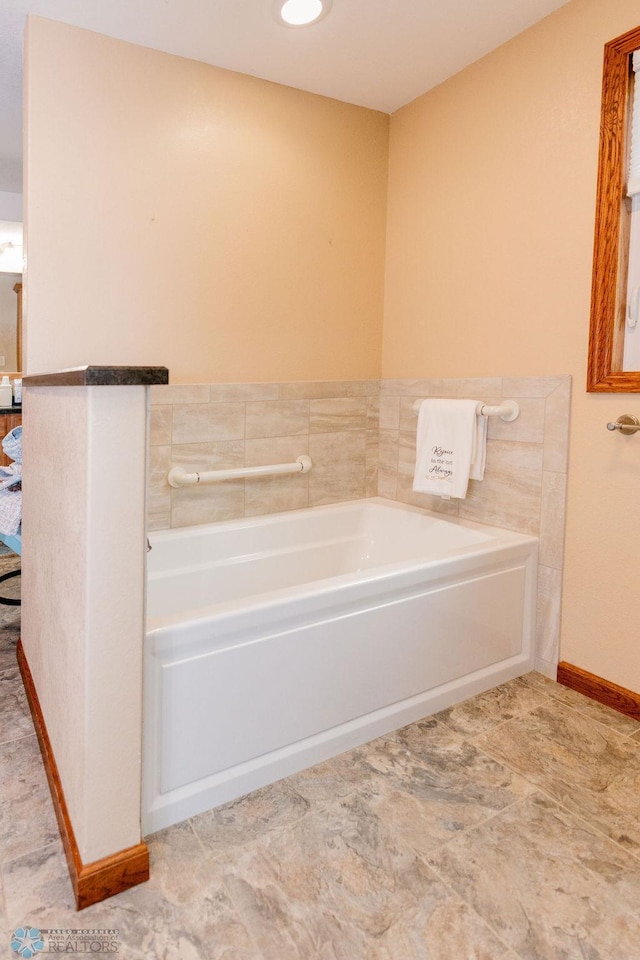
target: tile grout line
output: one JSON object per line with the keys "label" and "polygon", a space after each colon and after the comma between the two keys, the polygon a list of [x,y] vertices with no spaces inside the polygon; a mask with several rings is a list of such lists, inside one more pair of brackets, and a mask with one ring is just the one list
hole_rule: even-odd
{"label": "tile grout line", "polygon": [[[637,735],[640,734],[640,726],[630,734],[625,733],[599,719],[591,716],[576,705],[569,704],[545,690],[532,687],[522,682],[521,677],[513,678],[522,688],[534,691],[553,703],[557,703],[577,713],[588,721],[594,723],[623,737],[627,740],[635,740],[640,743],[637,739]],[[445,719],[440,719],[448,728],[472,743],[476,738],[492,732],[517,719],[525,717],[544,704],[539,704],[535,706],[513,711],[513,716],[497,721],[490,728],[473,733],[464,733],[449,725]]]}
{"label": "tile grout line", "polygon": [[[569,815],[584,824],[601,838],[613,844],[626,854],[630,855],[634,859],[640,861],[640,848],[635,852],[625,847],[606,833],[597,825],[588,820],[586,816],[568,808],[564,803],[542,786],[529,778],[527,774],[518,769],[503,758],[494,756],[486,747],[473,743],[474,747],[481,753],[485,754],[488,758],[500,764],[512,773],[516,773],[534,787],[534,791],[539,793]],[[544,737],[550,743],[554,742],[548,738]]]}
{"label": "tile grout line", "polygon": [[[416,855],[451,894],[473,912],[482,922],[498,939],[505,947],[506,952],[512,951],[516,956],[518,960],[522,960],[521,956],[512,945],[508,944],[504,938],[495,928],[491,922],[487,919],[460,893],[455,888],[448,879],[442,876],[438,869],[426,860],[423,855],[416,852]],[[513,808],[517,803],[521,803],[530,798],[530,796],[525,798],[519,798],[517,802],[509,805],[508,809]],[[479,828],[482,824],[478,824],[463,833],[466,834]],[[450,841],[446,841],[441,847],[446,847]],[[490,817],[491,821],[496,817]]]}

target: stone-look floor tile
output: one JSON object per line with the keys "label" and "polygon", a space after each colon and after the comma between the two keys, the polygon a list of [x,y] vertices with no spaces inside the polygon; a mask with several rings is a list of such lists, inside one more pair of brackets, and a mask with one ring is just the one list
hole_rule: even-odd
{"label": "stone-look floor tile", "polygon": [[259,960],[260,955],[235,910],[223,886],[221,874],[212,858],[207,857],[188,823],[178,825],[148,838],[151,866],[151,880],[108,900],[76,913],[64,857],[60,844],[54,844],[5,865],[3,878],[7,904],[7,918],[13,927],[27,923],[44,928],[98,929],[115,927],[119,935],[119,953],[127,957],[199,960],[204,957],[221,960]]}
{"label": "stone-look floor tile", "polygon": [[[81,926],[77,922],[67,923],[75,909],[73,893],[61,841],[57,839],[5,862],[2,866],[2,880],[5,896],[6,923],[11,931],[21,925],[28,924],[39,928],[66,927],[75,928]],[[75,922],[80,918],[75,914]]]}
{"label": "stone-look floor tile", "polygon": [[474,736],[518,715],[529,711],[547,702],[546,693],[513,680],[499,686],[438,713],[434,717],[463,736]]}
{"label": "stone-look floor tile", "polygon": [[[16,647],[19,636],[19,623],[13,626],[10,622],[0,623],[0,673],[15,668],[17,661]],[[19,611],[14,615],[19,619],[20,615],[19,608],[4,607],[5,610],[15,610]]]}
{"label": "stone-look floor tile", "polygon": [[[20,632],[20,605],[14,605],[0,604],[0,655],[6,645],[18,639]],[[0,554],[0,575],[21,569],[21,558],[17,555],[10,551]],[[15,577],[3,583],[0,592],[3,596],[20,599],[21,577]]]}
{"label": "stone-look floor tile", "polygon": [[394,825],[394,831],[407,846],[421,854],[431,851],[460,831],[476,825],[532,791],[532,787],[525,780],[494,761],[442,725],[430,719],[409,726],[391,736],[382,738],[335,758],[333,764],[356,793],[360,794],[380,819]]}
{"label": "stone-look floor tile", "polygon": [[18,666],[14,664],[12,668],[0,672],[0,744],[34,734],[34,729],[31,716]]}
{"label": "stone-look floor tile", "polygon": [[[640,856],[623,848],[636,841],[640,727],[635,722],[539,675],[530,674],[441,714],[465,736],[431,717],[149,838],[151,881],[77,914],[74,909],[70,883],[34,735],[0,745],[0,829],[7,930],[26,922],[44,928],[118,928],[122,955],[135,960],[151,957],[186,960],[290,960],[574,960],[639,960]],[[0,624],[0,650],[12,654],[18,630]],[[564,808],[572,802],[579,817],[536,793],[533,780],[549,794],[555,785]],[[608,823],[619,843],[602,836]]]}
{"label": "stone-look floor tile", "polygon": [[523,801],[473,831],[465,833],[427,859],[439,876],[452,886],[524,960],[640,960],[640,919],[637,908],[640,897],[640,863],[550,800],[536,795]]}
{"label": "stone-look floor tile", "polygon": [[498,760],[517,770],[572,812],[586,819],[590,824],[628,849],[640,854],[640,819],[638,815],[638,798],[640,794],[640,755],[636,743],[612,729],[592,721],[577,711],[557,701],[541,707],[475,739],[474,744]]}
{"label": "stone-look floor tile", "polygon": [[194,830],[206,849],[218,854],[237,848],[267,833],[285,829],[307,815],[311,805],[284,780],[258,790],[239,799],[198,815],[191,820]]}
{"label": "stone-look floor tile", "polygon": [[286,784],[305,800],[311,803],[321,803],[345,796],[353,790],[352,785],[346,781],[339,771],[334,760],[331,759],[301,771],[286,778]]}
{"label": "stone-look floor tile", "polygon": [[640,734],[640,721],[636,720],[557,682],[546,677],[537,672],[531,672],[518,679],[518,682],[543,691],[554,699],[574,708],[593,720],[606,725],[626,735]]}
{"label": "stone-look floor tile", "polygon": [[[304,960],[311,957],[330,957],[334,960],[356,960],[363,957],[379,960],[409,960],[463,957],[489,960],[503,953],[504,946],[471,909],[441,884],[418,857],[396,840],[392,823],[382,822],[362,798],[353,793],[298,823],[285,835],[281,832],[268,833],[246,850],[241,864],[232,863],[224,881],[242,920],[258,945],[265,960]],[[455,934],[449,927],[455,917]]]}
{"label": "stone-look floor tile", "polygon": [[11,859],[50,843],[59,837],[58,828],[36,738],[31,727],[31,735],[0,745],[0,781],[2,788],[0,799],[0,861]]}

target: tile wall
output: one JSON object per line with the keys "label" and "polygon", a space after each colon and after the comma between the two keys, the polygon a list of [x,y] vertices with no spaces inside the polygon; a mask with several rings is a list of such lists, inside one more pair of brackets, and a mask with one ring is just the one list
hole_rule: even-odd
{"label": "tile wall", "polygon": [[[377,494],[379,380],[165,386],[151,388],[149,529],[154,530],[246,517],[372,496]],[[314,464],[311,473],[266,477],[171,489],[165,479],[171,466],[180,465],[188,471],[209,470],[295,461],[301,454],[309,454]]]}
{"label": "tile wall", "polygon": [[[149,528],[154,530],[257,515],[377,495],[441,512],[531,534],[540,537],[537,634],[537,669],[554,677],[558,657],[571,380],[568,376],[534,378],[512,378],[340,381],[160,386],[151,388]],[[492,417],[489,422],[486,472],[483,482],[472,481],[466,500],[446,500],[412,492],[417,418],[412,406],[417,397],[474,397],[492,404],[511,397],[520,403],[520,418],[509,424]],[[201,487],[170,488],[165,477],[173,464],[189,470],[222,468],[292,461],[302,454],[310,454],[314,464],[310,474],[248,479]]]}
{"label": "tile wall", "polygon": [[[385,380],[381,381],[378,486],[379,495],[428,509],[540,537],[538,576],[536,668],[554,679],[558,660],[566,499],[571,377],[561,376],[538,378],[439,379],[423,380]],[[508,423],[494,417],[489,419],[486,468],[483,481],[471,481],[466,500],[449,500],[412,492],[412,482],[415,463],[417,418],[412,406],[416,399],[430,396],[479,398],[492,405],[508,398],[517,400],[521,411],[518,420]]]}

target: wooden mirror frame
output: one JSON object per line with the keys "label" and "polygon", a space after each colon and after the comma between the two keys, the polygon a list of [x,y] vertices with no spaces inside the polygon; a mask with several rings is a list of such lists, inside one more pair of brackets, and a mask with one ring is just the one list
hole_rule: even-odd
{"label": "wooden mirror frame", "polygon": [[[16,363],[18,372],[22,370],[22,296],[23,286],[22,281],[15,283],[13,289],[16,294],[17,299],[16,308]],[[21,376],[21,372],[17,375]]]}
{"label": "wooden mirror frame", "polygon": [[640,48],[640,26],[605,44],[604,57],[602,99],[592,282],[587,387],[588,392],[640,392],[640,371],[622,371],[622,363],[625,323],[624,311],[619,308],[626,303],[626,294],[622,287],[626,280],[626,257],[628,253],[628,217],[622,214],[625,195],[630,79],[630,54]]}

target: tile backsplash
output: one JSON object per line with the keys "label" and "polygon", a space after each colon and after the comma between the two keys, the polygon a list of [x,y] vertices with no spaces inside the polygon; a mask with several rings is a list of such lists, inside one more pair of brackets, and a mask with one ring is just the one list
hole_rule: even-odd
{"label": "tile backsplash", "polygon": [[[246,517],[378,495],[447,514],[532,534],[540,538],[538,579],[537,668],[555,678],[559,639],[571,379],[567,376],[556,377],[292,382],[277,383],[156,386],[151,388],[149,523],[150,530]],[[509,424],[494,417],[489,420],[485,480],[471,482],[466,500],[447,500],[413,492],[417,418],[413,405],[416,399],[430,397],[472,397],[493,404],[509,398],[519,401],[520,417]],[[180,465],[190,472],[293,461],[302,454],[309,454],[314,464],[309,474],[282,475],[171,489],[166,478],[171,466]]]}
{"label": "tile backsplash", "polygon": [[[378,435],[378,403],[380,383],[376,381],[337,381],[249,384],[227,384],[153,387],[151,393],[149,529],[154,530],[252,516],[377,495]],[[170,466],[181,466],[188,471],[209,470],[295,461],[302,453],[310,456],[315,466],[310,473],[246,479],[199,487],[170,488],[166,479]]]}

